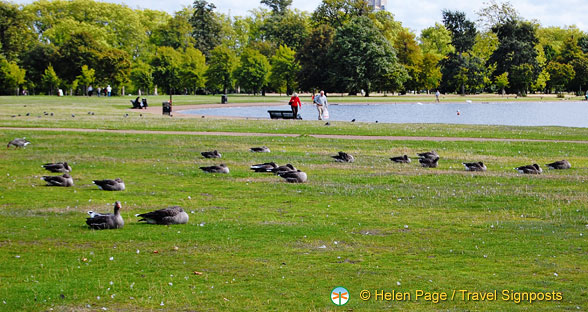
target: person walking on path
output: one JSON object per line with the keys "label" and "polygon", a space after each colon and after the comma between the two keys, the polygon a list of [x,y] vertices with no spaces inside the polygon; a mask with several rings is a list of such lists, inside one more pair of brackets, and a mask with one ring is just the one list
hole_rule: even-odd
{"label": "person walking on path", "polygon": [[327,110],[328,104],[327,98],[325,95],[323,90],[321,90],[319,94],[315,96],[313,101],[317,108],[318,112],[318,120],[322,120],[323,118],[324,112],[326,108]]}
{"label": "person walking on path", "polygon": [[106,89],[107,92],[107,96],[110,97],[111,95],[111,93],[112,89],[110,85],[108,85]]}
{"label": "person walking on path", "polygon": [[293,117],[294,119],[298,119],[297,115],[298,117],[299,108],[301,108],[302,104],[299,97],[298,97],[297,93],[293,93],[293,94],[289,102],[293,115]]}
{"label": "person walking on path", "polygon": [[436,102],[440,102],[440,94],[439,90],[436,90],[435,97],[436,95]]}

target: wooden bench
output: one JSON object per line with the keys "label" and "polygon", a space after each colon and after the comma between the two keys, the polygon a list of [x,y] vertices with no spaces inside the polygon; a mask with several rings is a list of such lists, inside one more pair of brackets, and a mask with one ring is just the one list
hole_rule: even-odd
{"label": "wooden bench", "polygon": [[297,119],[300,117],[298,116],[294,116],[292,111],[288,110],[268,110],[268,112],[270,116],[271,119]]}

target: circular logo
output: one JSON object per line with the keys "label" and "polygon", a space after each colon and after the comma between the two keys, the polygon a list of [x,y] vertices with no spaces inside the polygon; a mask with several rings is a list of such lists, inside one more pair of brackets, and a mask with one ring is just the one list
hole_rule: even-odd
{"label": "circular logo", "polygon": [[342,306],[346,304],[349,300],[349,294],[348,290],[343,287],[335,287],[331,292],[331,300],[334,304],[338,306]]}

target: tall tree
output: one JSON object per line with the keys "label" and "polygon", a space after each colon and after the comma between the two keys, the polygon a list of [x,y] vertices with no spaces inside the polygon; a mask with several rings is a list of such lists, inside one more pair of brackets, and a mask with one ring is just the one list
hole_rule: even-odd
{"label": "tall tree", "polygon": [[260,3],[267,6],[271,9],[273,13],[278,14],[283,14],[285,13],[292,2],[292,0],[261,0]]}
{"label": "tall tree", "polygon": [[194,93],[200,88],[203,88],[205,85],[205,74],[207,67],[205,58],[203,54],[198,50],[191,47],[185,50],[183,54],[183,61],[181,66],[180,75],[183,87],[190,91]]}
{"label": "tall tree", "polygon": [[546,68],[546,69],[550,76],[550,83],[557,93],[558,92],[563,91],[565,87],[575,76],[575,72],[572,66],[567,64],[563,64],[556,62],[550,62]]}
{"label": "tall tree", "polygon": [[235,73],[236,78],[240,86],[246,90],[251,91],[256,94],[266,86],[268,81],[268,78],[271,67],[267,58],[258,51],[249,48],[244,50],[241,55],[240,64]]}
{"label": "tall tree", "polygon": [[330,54],[331,59],[337,60],[331,69],[331,78],[343,89],[350,92],[357,92],[362,88],[365,92],[365,96],[369,96],[370,92],[374,90],[383,90],[390,85],[388,80],[405,81],[406,73],[402,76],[398,75],[400,66],[394,49],[375,26],[372,20],[364,16],[354,18],[348,23],[338,29],[334,39]]}
{"label": "tall tree", "polygon": [[436,23],[435,26],[426,28],[422,30],[419,38],[421,50],[425,53],[429,53],[434,54],[440,59],[444,58],[450,53],[454,52],[455,48],[451,45],[452,37],[451,33],[443,24]]}
{"label": "tall tree", "polygon": [[271,65],[272,67],[269,79],[275,88],[281,93],[284,87],[287,95],[291,95],[295,87],[296,78],[300,67],[299,63],[295,59],[295,52],[287,46],[280,46],[271,60]]}
{"label": "tall tree", "polygon": [[18,95],[20,88],[25,82],[25,77],[26,71],[18,66],[14,61],[8,62],[4,57],[0,55],[0,93],[7,94]]}
{"label": "tall tree", "polygon": [[153,82],[152,69],[150,65],[145,63],[141,61],[135,61],[133,65],[131,72],[130,78],[132,82],[136,89],[137,94],[140,89],[146,94],[150,94],[150,91],[153,86]]}
{"label": "tall tree", "polygon": [[307,91],[312,91],[320,89],[331,89],[328,69],[331,65],[332,61],[329,55],[329,51],[332,45],[335,32],[333,28],[327,25],[319,25],[309,36],[309,38],[300,49],[296,55],[296,59],[300,64],[301,68],[298,74],[297,80],[301,89]]}
{"label": "tall tree", "polygon": [[310,20],[306,13],[298,12],[294,12],[289,10],[280,14],[275,14],[265,19],[261,29],[265,35],[265,40],[271,41],[278,46],[285,45],[297,50],[302,46],[307,39],[310,31]]}
{"label": "tall tree", "polygon": [[443,60],[442,64],[443,82],[444,84],[443,89],[451,92],[456,91],[455,86],[456,77],[460,77],[458,85],[461,90],[461,94],[465,95],[465,81],[466,73],[471,72],[471,63],[463,54],[471,50],[475,42],[476,32],[475,24],[467,19],[464,12],[444,10],[442,13],[444,26],[452,33],[452,45],[455,49],[454,53],[449,54],[447,59]]}
{"label": "tall tree", "polygon": [[26,51],[30,47],[34,40],[34,36],[31,29],[32,17],[19,9],[17,5],[4,1],[0,2],[0,55],[4,55],[7,61],[16,61],[22,53]]}
{"label": "tall tree", "polygon": [[181,79],[180,74],[181,70],[182,56],[179,52],[170,47],[159,47],[154,57],[151,62],[151,65],[153,69],[153,80],[156,85],[165,88],[168,95],[172,95],[178,88],[181,84]]}
{"label": "tall tree", "polygon": [[194,12],[190,20],[193,28],[192,35],[196,42],[195,47],[206,55],[215,47],[221,43],[222,37],[221,31],[222,29],[220,22],[214,11],[216,7],[213,3],[209,3],[204,0],[194,0],[193,7]]}
{"label": "tall tree", "polygon": [[404,85],[406,90],[414,90],[418,91],[420,88],[420,79],[423,57],[421,50],[415,39],[415,35],[407,30],[405,30],[399,33],[394,43],[394,47],[396,51],[399,63],[402,64],[407,71],[409,78]]}
{"label": "tall tree", "polygon": [[78,83],[81,83],[84,89],[83,93],[87,95],[88,86],[95,82],[95,70],[90,68],[86,65],[83,65],[81,69],[81,74],[77,76],[77,79]]}
{"label": "tall tree", "polygon": [[52,65],[50,64],[45,71],[42,77],[42,83],[44,86],[48,91],[49,95],[52,95],[54,90],[55,91],[58,87],[61,82],[61,80],[57,75]]}
{"label": "tall tree", "polygon": [[238,63],[237,57],[233,51],[227,47],[222,45],[219,45],[211,51],[211,55],[209,59],[209,64],[206,74],[206,85],[207,89],[213,92],[220,90],[225,94],[234,86],[234,82],[233,73],[237,67]]}
{"label": "tall tree", "polygon": [[323,24],[329,25],[335,29],[342,26],[353,18],[360,16],[366,16],[374,10],[368,5],[368,1],[364,0],[323,0],[321,4],[315,10],[312,15],[313,22],[318,25]]}
{"label": "tall tree", "polygon": [[184,8],[183,10],[176,12],[174,16],[165,24],[161,25],[154,29],[150,39],[156,46],[168,46],[177,49],[184,49],[188,47],[192,47],[197,43],[192,35],[193,30],[190,22],[190,18],[193,14],[191,8]]}

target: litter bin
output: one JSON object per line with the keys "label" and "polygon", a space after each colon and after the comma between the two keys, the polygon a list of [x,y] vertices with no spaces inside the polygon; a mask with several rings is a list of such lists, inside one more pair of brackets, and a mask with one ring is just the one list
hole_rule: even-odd
{"label": "litter bin", "polygon": [[225,104],[228,103],[228,99],[227,95],[222,95],[221,98],[221,104]]}
{"label": "litter bin", "polygon": [[167,102],[162,102],[162,114],[165,115],[171,115],[172,109],[172,104],[170,102],[166,101]]}

